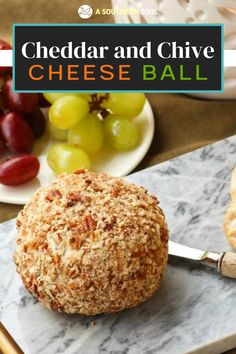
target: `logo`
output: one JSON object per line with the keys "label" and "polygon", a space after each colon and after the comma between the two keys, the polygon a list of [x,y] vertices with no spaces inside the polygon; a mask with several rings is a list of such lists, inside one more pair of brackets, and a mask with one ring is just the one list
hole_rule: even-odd
{"label": "logo", "polygon": [[78,9],[78,15],[83,19],[87,19],[91,17],[93,13],[93,10],[91,6],[89,5],[81,5]]}

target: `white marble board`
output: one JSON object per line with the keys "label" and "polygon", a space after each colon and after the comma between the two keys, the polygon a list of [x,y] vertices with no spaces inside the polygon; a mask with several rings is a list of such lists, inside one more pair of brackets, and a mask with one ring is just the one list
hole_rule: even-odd
{"label": "white marble board", "polygon": [[[149,301],[138,307],[113,315],[102,315],[91,317],[54,313],[46,309],[27,293],[15,271],[14,265],[11,259],[15,233],[14,220],[0,225],[0,319],[22,348],[26,354],[108,354],[149,354],[216,353],[236,346],[236,280],[223,278],[213,271],[189,263],[176,261],[169,264],[161,289]],[[229,199],[229,189],[231,172],[236,163],[236,136],[225,140],[129,176],[127,180],[143,185],[152,193],[157,194],[165,212],[172,239],[188,245],[219,251],[231,249],[223,235],[223,218]]]}

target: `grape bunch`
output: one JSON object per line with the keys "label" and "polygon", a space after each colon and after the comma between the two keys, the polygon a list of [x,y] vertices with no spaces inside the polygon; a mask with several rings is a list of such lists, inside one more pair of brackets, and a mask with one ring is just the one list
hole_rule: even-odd
{"label": "grape bunch", "polygon": [[[16,185],[24,183],[32,179],[38,174],[39,168],[39,162],[37,157],[31,154],[33,150],[34,140],[40,138],[44,133],[46,126],[46,122],[43,114],[39,108],[49,106],[49,104],[42,94],[32,93],[17,93],[12,91],[12,85],[11,68],[5,67],[0,67],[0,81],[1,85],[0,98],[0,156],[2,161],[0,164],[0,183],[7,185]],[[0,50],[11,49],[11,45],[0,39]],[[3,158],[7,154],[11,156],[6,159]]]}
{"label": "grape bunch", "polygon": [[[32,154],[35,140],[40,138],[47,127],[51,137],[58,142],[52,145],[48,152],[47,158],[48,164],[54,172],[58,174],[66,172],[70,173],[77,169],[91,167],[91,157],[96,158],[96,154],[105,146],[116,151],[128,151],[134,149],[140,141],[140,133],[134,118],[142,112],[146,99],[144,93],[101,93],[97,94],[77,93],[21,93],[13,92],[12,83],[12,71],[10,67],[0,67],[0,161],[0,183],[11,186],[24,183],[36,177],[40,167],[38,158]],[[12,48],[9,44],[0,39],[0,50],[7,50]],[[47,121],[40,109],[49,107]],[[7,153],[8,158],[3,159]]]}
{"label": "grape bunch", "polygon": [[65,172],[69,173],[80,168],[91,168],[91,157],[98,153],[102,148],[104,144],[116,151],[129,151],[136,147],[140,139],[140,133],[134,119],[143,109],[146,99],[144,93],[101,93],[97,94],[75,93],[45,93],[44,96],[47,101],[51,103],[48,114],[49,118],[49,130],[52,138],[59,142],[53,144],[48,153],[47,160],[50,167],[57,174]]}

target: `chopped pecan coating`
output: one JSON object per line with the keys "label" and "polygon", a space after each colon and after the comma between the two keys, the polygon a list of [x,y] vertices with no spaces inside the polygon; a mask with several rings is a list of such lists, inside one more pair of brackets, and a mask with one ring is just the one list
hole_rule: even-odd
{"label": "chopped pecan coating", "polygon": [[141,187],[130,184],[118,178],[110,177],[103,173],[97,174],[83,170],[79,170],[69,175],[62,175],[48,187],[39,189],[17,218],[18,233],[14,258],[16,266],[25,286],[33,296],[37,298],[50,309],[60,311],[90,315],[101,313],[115,312],[138,305],[150,297],[158,288],[162,279],[167,260],[168,250],[168,232],[163,212],[158,205],[158,200]]}

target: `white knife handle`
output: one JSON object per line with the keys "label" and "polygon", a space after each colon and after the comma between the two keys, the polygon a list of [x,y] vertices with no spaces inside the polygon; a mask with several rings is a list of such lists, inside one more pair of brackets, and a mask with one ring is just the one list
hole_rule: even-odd
{"label": "white knife handle", "polygon": [[222,275],[231,278],[235,278],[236,280],[236,253],[229,252],[225,252],[222,256],[221,260],[221,264],[220,269]]}

